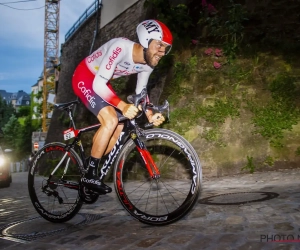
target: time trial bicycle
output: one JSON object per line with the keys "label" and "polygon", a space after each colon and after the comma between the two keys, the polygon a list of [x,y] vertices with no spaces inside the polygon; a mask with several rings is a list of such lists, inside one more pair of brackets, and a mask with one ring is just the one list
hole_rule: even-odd
{"label": "time trial bicycle", "polygon": [[[194,149],[188,141],[176,133],[166,129],[158,128],[152,128],[151,124],[146,124],[147,129],[142,129],[135,120],[121,116],[118,121],[124,124],[124,128],[111,152],[107,155],[99,173],[101,181],[113,165],[113,183],[118,199],[131,216],[143,223],[154,225],[165,225],[177,221],[190,211],[196,202],[200,192],[202,180],[202,170],[200,161]],[[54,104],[55,108],[66,111],[70,119],[70,128],[64,131],[64,138],[67,142],[53,142],[45,144],[34,156],[29,164],[28,183],[30,198],[37,212],[45,219],[52,222],[66,222],[75,216],[79,211],[84,203],[90,204],[97,201],[99,194],[85,188],[80,181],[87,171],[86,156],[80,136],[84,133],[98,129],[102,124],[97,124],[83,128],[77,129],[73,117],[73,107],[80,102],[76,100],[66,103]],[[141,115],[149,108],[156,112],[166,112],[169,117],[169,105],[167,101],[161,106],[155,106],[146,102],[147,93],[145,88],[139,95],[128,96],[128,100],[136,106],[142,107]],[[109,180],[105,180],[108,185]]]}

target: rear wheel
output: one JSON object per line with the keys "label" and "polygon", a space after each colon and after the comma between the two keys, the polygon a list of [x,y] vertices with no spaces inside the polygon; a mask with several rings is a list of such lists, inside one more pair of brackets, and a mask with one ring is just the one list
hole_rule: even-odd
{"label": "rear wheel", "polygon": [[171,131],[163,129],[153,129],[145,131],[146,136],[142,139],[160,171],[160,178],[156,179],[150,178],[147,170],[143,163],[140,154],[132,140],[128,141],[123,147],[121,152],[116,161],[114,172],[114,179],[116,192],[121,203],[128,212],[134,217],[143,223],[155,225],[163,225],[174,222],[181,218],[189,212],[197,200],[200,191],[202,175],[202,171],[199,159],[195,151],[188,141],[179,135]]}
{"label": "rear wheel", "polygon": [[34,157],[30,162],[28,177],[28,185],[30,197],[34,207],[41,216],[47,220],[53,222],[64,222],[69,220],[75,216],[83,205],[79,195],[79,190],[81,174],[79,167],[81,165],[81,161],[76,152],[72,149],[66,150],[65,144],[56,142],[54,143],[49,143],[36,153]]}

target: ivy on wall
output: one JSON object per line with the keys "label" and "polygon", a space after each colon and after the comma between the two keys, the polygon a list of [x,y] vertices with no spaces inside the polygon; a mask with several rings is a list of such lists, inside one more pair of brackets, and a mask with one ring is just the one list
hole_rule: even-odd
{"label": "ivy on wall", "polygon": [[[261,56],[256,44],[247,44],[247,36],[244,27],[248,20],[248,13],[244,6],[233,0],[222,2],[223,6],[214,6],[211,2],[206,0],[197,2],[197,13],[189,8],[189,3],[193,2],[195,8],[195,1],[186,1],[187,4],[173,4],[169,1],[157,0],[146,0],[146,6],[151,7],[157,18],[165,22],[175,34],[175,38],[179,44],[183,45],[172,51],[172,62],[167,65],[172,68],[172,76],[164,90],[164,94],[173,106],[170,118],[174,122],[164,125],[179,132],[184,133],[203,120],[208,128],[204,130],[202,137],[210,141],[215,141],[219,145],[227,145],[221,139],[221,128],[227,118],[235,119],[239,116],[241,111],[252,114],[253,134],[258,134],[268,140],[273,147],[284,147],[282,140],[286,131],[291,130],[300,120],[299,108],[297,104],[297,97],[299,93],[295,82],[299,81],[299,77],[293,77],[294,72],[289,71],[290,67],[285,67],[272,73],[272,78],[263,72],[270,66],[268,61],[272,60],[272,55],[266,56]],[[260,101],[258,96],[247,95],[243,86],[251,86],[260,88],[261,80],[257,79],[258,71],[263,79],[263,91],[258,92],[268,97]],[[184,51],[191,51],[190,55],[182,58]],[[190,39],[190,45],[186,47],[186,39]],[[289,64],[283,60],[282,64]],[[188,15],[193,12],[193,16]]]}

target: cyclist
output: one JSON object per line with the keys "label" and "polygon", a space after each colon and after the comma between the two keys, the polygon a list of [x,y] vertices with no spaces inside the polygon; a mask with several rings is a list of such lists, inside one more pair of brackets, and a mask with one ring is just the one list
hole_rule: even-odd
{"label": "cyclist", "polygon": [[[133,74],[137,74],[137,83],[135,91],[138,95],[147,85],[148,79],[154,68],[163,56],[169,52],[172,46],[173,37],[166,25],[159,21],[155,20],[147,20],[142,22],[138,25],[136,31],[140,43],[136,43],[125,38],[116,38],[111,40],[104,44],[81,62],[77,67],[73,75],[72,82],[73,89],[75,93],[85,105],[97,118],[100,122],[101,126],[94,136],[91,154],[88,160],[88,171],[81,180],[82,184],[89,189],[102,194],[110,193],[112,189],[104,183],[97,175],[97,168],[102,156],[110,152],[117,140],[123,128],[123,124],[118,124],[118,116],[122,114],[129,119],[133,119],[137,114],[138,110],[133,104],[129,104],[121,100],[113,89],[110,83],[110,79],[114,79],[123,76]],[[158,113],[154,114],[149,109],[146,114],[148,120],[156,126],[159,126],[165,120],[162,114]]]}

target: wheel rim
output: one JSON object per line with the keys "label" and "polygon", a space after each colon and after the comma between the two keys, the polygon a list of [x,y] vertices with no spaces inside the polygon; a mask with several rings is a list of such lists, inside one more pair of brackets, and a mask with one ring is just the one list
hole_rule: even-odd
{"label": "wheel rim", "polygon": [[160,139],[153,137],[152,139],[145,141],[146,146],[160,170],[162,176],[157,180],[151,179],[147,171],[143,166],[139,154],[132,143],[128,150],[124,154],[117,167],[116,176],[116,186],[119,198],[126,209],[133,215],[139,219],[148,222],[160,222],[169,221],[181,217],[191,205],[198,194],[198,185],[194,183],[199,181],[199,174],[192,171],[191,159],[188,157],[188,151],[184,152],[183,148],[187,150],[184,145],[180,145],[165,139]]}
{"label": "wheel rim", "polygon": [[[78,192],[78,185],[80,178],[78,169],[78,165],[74,157],[70,153],[65,159],[54,175],[49,178],[50,174],[58,163],[65,153],[63,147],[49,150],[50,146],[46,148],[36,156],[37,161],[33,162],[31,170],[33,174],[32,182],[34,205],[39,213],[43,216],[49,219],[58,220],[71,216],[81,203]],[[69,166],[68,171],[65,175],[63,171],[68,162]]]}

